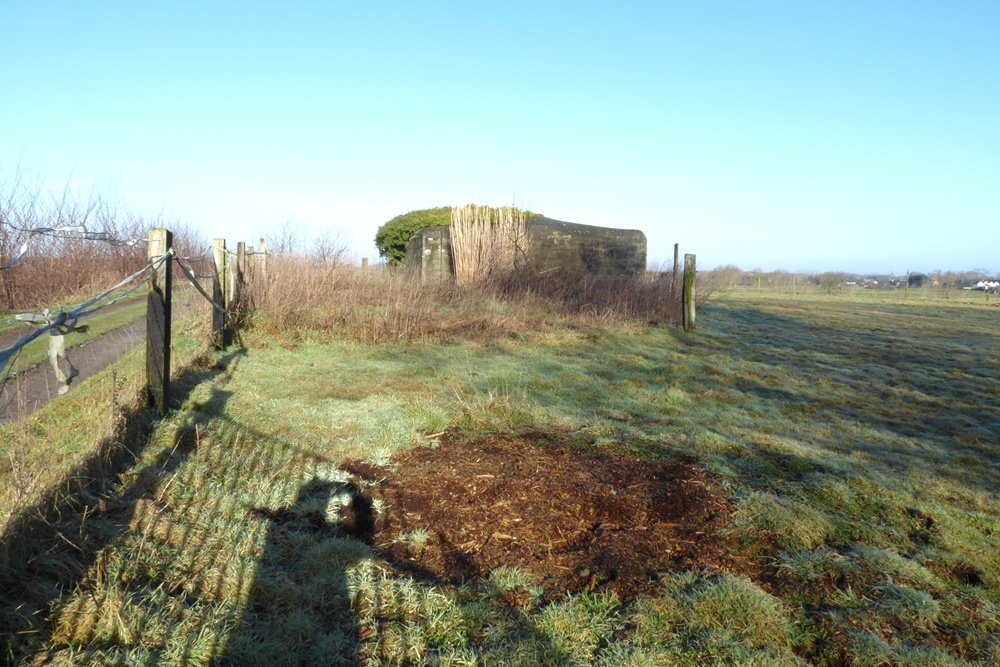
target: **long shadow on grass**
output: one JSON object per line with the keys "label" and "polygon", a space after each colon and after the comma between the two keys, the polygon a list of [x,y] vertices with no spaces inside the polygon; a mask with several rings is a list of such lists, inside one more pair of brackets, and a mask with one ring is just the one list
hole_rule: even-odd
{"label": "long shadow on grass", "polygon": [[[249,597],[239,605],[238,617],[214,618],[210,635],[229,625],[224,644],[198,648],[196,634],[182,640],[181,655],[208,655],[216,665],[354,665],[364,661],[365,654],[386,651],[395,657],[419,650],[424,641],[382,627],[365,636],[362,610],[353,607],[348,572],[362,560],[373,558],[385,545],[376,546],[376,517],[372,502],[349,477],[352,466],[339,467],[333,460],[310,451],[299,444],[256,430],[221,414],[216,419],[239,438],[229,443],[223,438],[199,448],[198,463],[216,474],[206,486],[205,495],[216,499],[198,509],[201,499],[180,512],[190,516],[170,518],[166,510],[141,527],[143,531],[171,542],[178,552],[188,549],[209,552],[205,561],[213,566],[193,568],[184,590],[202,601],[236,600],[236,594],[220,595],[219,589],[249,590]],[[263,521],[267,527],[262,550],[251,566],[217,558],[223,551],[232,556],[235,547],[222,535],[191,535],[197,528],[171,531],[167,526],[212,524],[211,516],[224,511],[227,496],[240,507],[232,521],[238,524],[244,511],[253,519],[237,530],[252,530],[251,525]],[[368,622],[391,624],[399,612],[396,599],[370,580],[356,590],[376,619]],[[517,628],[519,640],[554,664],[562,664],[565,657],[551,639],[524,618]],[[395,559],[392,553],[382,553],[405,578],[412,578],[416,587],[442,584],[436,576],[405,558]],[[248,498],[271,500],[270,495],[246,495],[246,488],[279,487],[293,479],[295,499],[287,504],[245,504]],[[467,574],[480,570],[472,562],[456,562],[456,568]],[[191,487],[192,479],[182,474],[174,486]],[[462,560],[461,551],[450,545],[445,550]]]}
{"label": "long shadow on grass", "polygon": [[[138,506],[152,494],[158,481],[175,472],[194,449],[200,424],[192,423],[179,428],[172,441],[159,452],[152,463],[136,469],[150,443],[156,420],[150,409],[142,408],[123,414],[120,435],[101,442],[94,453],[85,459],[8,524],[0,540],[0,660],[4,664],[18,664],[46,647],[54,630],[51,606],[65,593],[81,585],[99,555],[127,529]],[[204,357],[173,379],[170,401],[175,408],[184,402],[193,388],[225,372],[243,356],[243,350],[235,350],[216,360]],[[216,389],[211,402],[224,405],[230,393]]]}
{"label": "long shadow on grass", "polygon": [[[860,441],[854,444],[899,473],[914,468],[968,461],[961,472],[963,484],[972,483],[989,492],[996,491],[997,469],[987,464],[997,456],[995,434],[1000,432],[1000,415],[992,401],[998,386],[988,361],[1000,353],[998,338],[972,332],[963,332],[957,324],[951,337],[916,329],[889,333],[820,325],[748,308],[729,307],[722,323],[739,359],[767,364],[779,372],[791,368],[790,382],[799,385],[796,389],[778,388],[740,376],[732,385],[721,378],[713,380],[778,407],[791,420],[862,426],[872,437],[885,432],[898,444],[893,447]],[[988,465],[970,465],[977,461]]]}
{"label": "long shadow on grass", "polygon": [[[359,659],[359,629],[351,609],[346,569],[370,554],[363,546],[348,542],[355,539],[370,546],[374,535],[374,519],[371,504],[352,483],[314,479],[304,484],[291,507],[278,509],[254,508],[251,512],[269,519],[268,536],[242,617],[230,634],[226,646],[217,656],[214,663],[223,666],[293,664],[356,665]],[[328,515],[332,508],[337,508],[341,521],[331,521]]]}

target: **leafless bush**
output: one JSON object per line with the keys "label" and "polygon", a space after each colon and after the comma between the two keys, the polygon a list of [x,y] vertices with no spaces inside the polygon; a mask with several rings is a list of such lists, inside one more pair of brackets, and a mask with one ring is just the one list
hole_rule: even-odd
{"label": "leafless bush", "polygon": [[743,272],[739,267],[732,265],[726,265],[717,267],[705,273],[701,278],[707,283],[715,286],[719,291],[728,291],[733,289],[739,284],[743,276]]}
{"label": "leafless bush", "polygon": [[[69,301],[104,290],[145,265],[147,254],[146,238],[151,227],[172,227],[175,247],[180,254],[199,252],[197,248],[205,245],[197,233],[183,225],[168,225],[159,219],[148,219],[130,212],[117,202],[93,191],[85,195],[76,194],[68,185],[60,192],[45,191],[41,186],[33,186],[18,172],[5,179],[0,175],[0,265],[6,264],[19,256],[23,244],[27,243],[28,253],[20,263],[0,272],[0,310],[35,308],[65,300]],[[119,241],[136,241],[131,244],[115,244],[104,241],[84,239],[80,230],[105,234],[107,238]],[[40,228],[49,228],[56,231],[32,233]]]}
{"label": "leafless bush", "polygon": [[681,306],[679,290],[672,290],[670,280],[650,281],[558,271],[531,273],[526,269],[495,272],[492,278],[465,285],[446,283],[422,283],[388,267],[359,268],[340,254],[324,261],[310,254],[273,254],[268,261],[269,285],[256,284],[257,313],[251,317],[257,333],[280,338],[323,335],[369,343],[443,339],[458,336],[490,339],[523,330],[536,329],[568,321],[582,325],[603,325],[634,322],[665,326],[679,323]]}

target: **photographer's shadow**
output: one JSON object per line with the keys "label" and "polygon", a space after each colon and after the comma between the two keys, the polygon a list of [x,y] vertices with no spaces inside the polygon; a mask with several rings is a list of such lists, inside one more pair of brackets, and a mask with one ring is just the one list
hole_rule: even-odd
{"label": "photographer's shadow", "polygon": [[347,570],[351,565],[370,556],[374,524],[371,504],[352,483],[312,479],[301,488],[293,505],[279,510],[257,509],[252,510],[269,521],[267,541],[257,567],[250,595],[238,624],[230,634],[225,648],[212,664],[221,665],[357,665],[359,656],[359,629],[353,613],[347,583]]}

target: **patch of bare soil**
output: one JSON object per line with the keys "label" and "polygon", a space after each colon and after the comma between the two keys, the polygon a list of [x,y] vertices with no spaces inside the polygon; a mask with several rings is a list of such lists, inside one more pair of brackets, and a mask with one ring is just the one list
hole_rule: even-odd
{"label": "patch of bare soil", "polygon": [[[397,569],[428,581],[457,585],[483,577],[499,566],[512,565],[535,574],[549,601],[579,591],[614,591],[624,602],[653,589],[660,573],[686,570],[749,571],[757,568],[724,531],[731,511],[722,488],[707,474],[684,462],[650,462],[604,455],[588,455],[550,441],[552,436],[494,437],[474,443],[461,443],[446,435],[438,448],[414,448],[386,469],[352,461],[346,469],[360,479],[366,495],[384,502],[369,539]],[[427,530],[427,541],[407,539],[408,533]]]}

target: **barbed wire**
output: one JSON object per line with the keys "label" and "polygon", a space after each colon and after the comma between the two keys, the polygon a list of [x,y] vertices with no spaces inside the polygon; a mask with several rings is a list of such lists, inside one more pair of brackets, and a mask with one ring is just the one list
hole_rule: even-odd
{"label": "barbed wire", "polygon": [[19,265],[28,253],[30,241],[37,236],[45,236],[64,239],[101,241],[116,247],[134,247],[138,244],[148,242],[147,238],[141,238],[125,240],[118,239],[107,232],[90,231],[84,225],[67,225],[60,227],[13,228],[19,231],[27,233],[28,237],[21,245],[16,256],[6,264],[0,266],[0,270],[7,270]]}

